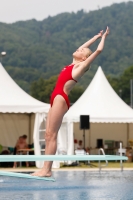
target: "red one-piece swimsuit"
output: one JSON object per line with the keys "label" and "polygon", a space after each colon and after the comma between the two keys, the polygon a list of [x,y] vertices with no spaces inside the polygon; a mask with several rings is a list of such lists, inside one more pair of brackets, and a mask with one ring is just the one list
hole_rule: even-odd
{"label": "red one-piece swimsuit", "polygon": [[66,82],[70,80],[74,80],[76,83],[77,81],[73,79],[72,74],[72,72],[74,65],[73,63],[72,65],[66,66],[62,69],[61,73],[60,73],[58,78],[54,89],[51,95],[50,101],[51,107],[52,107],[54,99],[57,95],[61,95],[65,100],[68,107],[68,110],[70,106],[70,102],[68,96],[64,91],[63,88],[64,90],[64,86]]}

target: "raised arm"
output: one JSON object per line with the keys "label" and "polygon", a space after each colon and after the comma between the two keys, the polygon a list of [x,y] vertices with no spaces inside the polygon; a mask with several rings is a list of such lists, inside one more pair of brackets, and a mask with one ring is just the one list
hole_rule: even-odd
{"label": "raised arm", "polygon": [[109,29],[108,26],[105,32],[102,36],[101,40],[95,52],[90,55],[84,62],[82,62],[81,66],[84,70],[84,71],[88,70],[90,65],[94,60],[102,51],[104,47],[105,40],[107,36],[109,33]]}
{"label": "raised arm", "polygon": [[102,36],[103,32],[103,31],[103,30],[99,32],[101,33],[99,33],[92,38],[88,41],[79,47],[80,48],[86,48],[90,46],[92,44],[99,38]]}

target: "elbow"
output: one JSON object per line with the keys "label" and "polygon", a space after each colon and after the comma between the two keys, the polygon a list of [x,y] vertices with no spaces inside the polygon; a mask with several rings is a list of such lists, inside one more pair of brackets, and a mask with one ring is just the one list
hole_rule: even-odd
{"label": "elbow", "polygon": [[99,55],[101,53],[103,49],[100,49],[100,48],[96,50]]}

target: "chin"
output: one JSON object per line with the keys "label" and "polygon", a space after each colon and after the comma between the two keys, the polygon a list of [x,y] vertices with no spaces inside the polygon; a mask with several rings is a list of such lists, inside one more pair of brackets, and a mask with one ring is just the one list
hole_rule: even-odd
{"label": "chin", "polygon": [[76,51],[75,53],[74,51],[73,56],[73,57],[78,58],[79,56]]}

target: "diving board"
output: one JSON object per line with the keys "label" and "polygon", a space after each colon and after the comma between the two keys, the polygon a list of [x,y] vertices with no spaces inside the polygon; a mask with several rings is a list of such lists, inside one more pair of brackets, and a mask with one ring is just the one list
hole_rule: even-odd
{"label": "diving board", "polygon": [[[129,159],[125,156],[109,155],[0,155],[0,162],[7,162],[24,161],[62,161],[60,160],[67,161],[71,160],[75,161],[77,160],[80,161],[107,161],[114,161],[119,160],[120,162],[128,160]],[[9,176],[21,178],[35,179],[37,180],[54,181],[55,181],[55,179],[51,177],[44,177],[32,176],[29,174],[18,173],[8,172],[0,171],[0,176]],[[121,170],[123,170],[123,167],[121,163]],[[101,166],[99,166],[99,170],[101,170]]]}
{"label": "diving board", "polygon": [[72,161],[76,160],[83,161],[104,161],[106,160],[111,161],[115,161],[117,160],[122,161],[120,160],[125,161],[129,159],[125,156],[111,155],[0,155],[0,162],[8,162],[13,161],[11,162],[20,161],[62,161],[60,160],[67,161]]}
{"label": "diving board", "polygon": [[55,182],[55,179],[51,177],[45,177],[33,176],[29,174],[20,173],[8,172],[0,171],[0,176],[5,176],[14,177],[21,178],[34,179],[38,180],[51,181]]}

